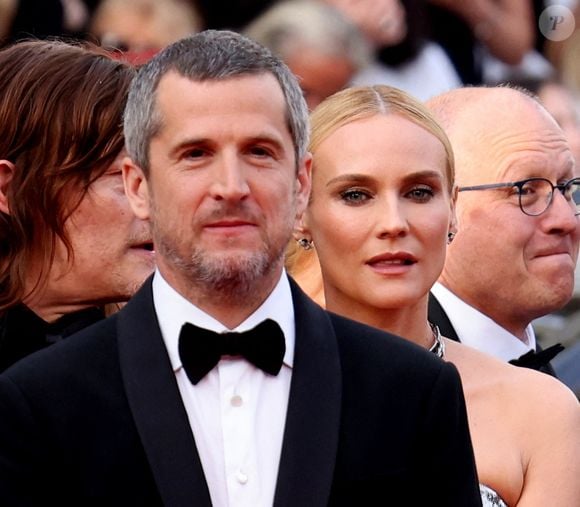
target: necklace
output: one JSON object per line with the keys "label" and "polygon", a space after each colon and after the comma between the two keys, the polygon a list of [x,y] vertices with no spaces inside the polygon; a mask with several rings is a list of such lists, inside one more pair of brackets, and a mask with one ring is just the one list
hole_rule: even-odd
{"label": "necklace", "polygon": [[445,344],[442,337],[438,326],[430,322],[429,323],[432,330],[434,341],[433,345],[430,347],[429,351],[435,354],[438,358],[444,359],[445,355]]}

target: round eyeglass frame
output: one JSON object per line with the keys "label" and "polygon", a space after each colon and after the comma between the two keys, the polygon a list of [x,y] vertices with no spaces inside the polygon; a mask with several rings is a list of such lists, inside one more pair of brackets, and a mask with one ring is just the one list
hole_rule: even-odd
{"label": "round eyeglass frame", "polygon": [[[483,190],[516,187],[518,190],[518,203],[521,211],[528,216],[539,216],[548,210],[553,201],[554,193],[556,189],[560,191],[564,197],[571,202],[574,202],[576,208],[575,213],[576,216],[580,215],[580,193],[577,201],[572,199],[572,194],[571,190],[574,185],[578,185],[580,191],[580,177],[571,179],[563,183],[554,185],[551,181],[545,178],[538,177],[534,177],[523,180],[511,182],[488,184],[469,186],[463,186],[458,188],[458,192]],[[546,182],[552,188],[545,201],[545,206],[541,211],[532,213],[526,210],[522,202],[523,188],[527,183],[537,181]]]}

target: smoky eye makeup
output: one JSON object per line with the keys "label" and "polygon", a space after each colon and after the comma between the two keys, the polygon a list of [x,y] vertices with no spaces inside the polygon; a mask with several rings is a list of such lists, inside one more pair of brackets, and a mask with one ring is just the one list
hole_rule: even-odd
{"label": "smoky eye makeup", "polygon": [[427,185],[416,185],[409,189],[404,195],[409,198],[415,201],[420,202],[428,202],[436,195],[436,191],[431,186]]}
{"label": "smoky eye makeup", "polygon": [[349,204],[359,204],[364,202],[372,198],[372,194],[369,190],[360,188],[353,187],[342,190],[338,194],[340,199],[345,202]]}

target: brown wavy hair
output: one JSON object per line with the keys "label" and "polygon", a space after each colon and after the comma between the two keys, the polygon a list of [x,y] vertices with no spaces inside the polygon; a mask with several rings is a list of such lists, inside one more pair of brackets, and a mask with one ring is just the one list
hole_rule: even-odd
{"label": "brown wavy hair", "polygon": [[[135,71],[129,64],[116,59],[97,47],[56,41],[24,41],[0,51],[0,157],[14,164],[16,169],[7,189],[9,214],[0,212],[0,313],[17,304],[44,284],[53,262],[58,238],[62,240],[72,258],[71,246],[63,228],[66,220],[79,204],[92,182],[104,174],[124,146],[122,118],[129,85]],[[41,266],[38,278],[31,289],[24,288],[33,266]]]}

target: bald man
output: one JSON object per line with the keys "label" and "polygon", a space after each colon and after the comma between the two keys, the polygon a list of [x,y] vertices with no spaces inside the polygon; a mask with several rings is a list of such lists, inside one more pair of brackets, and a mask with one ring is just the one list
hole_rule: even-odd
{"label": "bald man", "polygon": [[506,361],[551,373],[547,362],[559,349],[545,351],[537,357],[535,335],[530,322],[560,308],[572,297],[580,231],[574,195],[580,195],[580,179],[576,179],[574,159],[562,130],[542,106],[530,96],[511,88],[466,88],[452,91],[430,100],[428,105],[447,131],[456,156],[456,180],[458,191],[456,206],[457,232],[449,246],[445,266],[439,281],[433,289],[430,304],[430,319],[439,325],[443,334]]}

